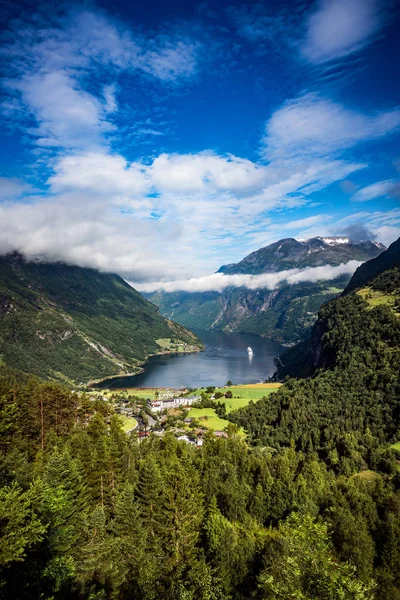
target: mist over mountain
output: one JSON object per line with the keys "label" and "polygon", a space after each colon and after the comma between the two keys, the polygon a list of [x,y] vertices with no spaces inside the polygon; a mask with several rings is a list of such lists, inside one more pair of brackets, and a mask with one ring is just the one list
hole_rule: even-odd
{"label": "mist over mountain", "polygon": [[[378,256],[385,248],[383,244],[369,240],[355,242],[348,237],[314,237],[308,240],[297,240],[293,238],[285,238],[251,253],[238,263],[221,266],[215,276],[190,280],[183,291],[166,292],[162,290],[146,294],[147,298],[159,306],[162,314],[186,326],[257,334],[286,343],[292,343],[305,337],[314,323],[321,304],[339,295],[347,285],[356,267],[362,262]],[[186,291],[195,288],[196,283],[206,291],[194,292]],[[181,282],[176,282],[177,288]]]}
{"label": "mist over mountain", "polygon": [[334,237],[317,237],[306,240],[300,240],[292,238],[285,238],[258,250],[248,255],[239,263],[221,266],[218,272],[226,274],[237,274],[241,273],[252,274],[268,273],[296,268],[301,269],[327,265],[336,266],[353,260],[366,261],[386,248],[383,244],[368,240],[355,242],[348,237],[332,236]]}

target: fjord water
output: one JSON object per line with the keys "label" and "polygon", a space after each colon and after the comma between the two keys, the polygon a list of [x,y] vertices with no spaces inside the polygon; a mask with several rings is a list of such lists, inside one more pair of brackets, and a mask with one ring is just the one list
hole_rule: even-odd
{"label": "fjord water", "polygon": [[[256,383],[263,381],[274,373],[275,367],[273,359],[283,351],[283,346],[276,342],[249,334],[196,330],[195,332],[205,345],[205,350],[199,353],[156,356],[151,357],[145,367],[145,372],[137,376],[113,378],[103,382],[95,387],[118,389],[128,387],[170,387],[174,388],[187,387],[195,388],[209,385],[222,386],[230,379],[233,383]],[[249,345],[253,351],[253,357],[249,356],[247,350]]]}

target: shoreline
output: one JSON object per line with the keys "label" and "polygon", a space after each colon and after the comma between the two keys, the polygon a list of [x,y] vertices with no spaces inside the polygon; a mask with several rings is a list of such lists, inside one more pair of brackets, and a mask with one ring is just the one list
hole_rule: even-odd
{"label": "shoreline", "polygon": [[[204,351],[205,347],[204,345],[202,348],[199,347],[196,349],[185,351],[185,350],[178,352],[168,351],[162,351],[148,355],[145,360],[138,364],[137,368],[138,370],[134,372],[122,372],[106,377],[91,380],[83,386],[89,389],[96,389],[95,386],[104,382],[122,377],[132,377],[141,375],[145,372],[145,368],[148,363],[149,359],[154,356],[176,355],[187,354],[192,354]],[[150,389],[148,388],[142,388],[145,389]]]}

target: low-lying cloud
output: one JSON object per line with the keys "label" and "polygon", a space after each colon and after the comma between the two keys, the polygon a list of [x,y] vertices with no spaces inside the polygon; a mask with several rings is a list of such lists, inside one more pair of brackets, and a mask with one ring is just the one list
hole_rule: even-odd
{"label": "low-lying cloud", "polygon": [[276,289],[281,284],[293,285],[303,282],[312,282],[333,280],[342,275],[351,275],[362,262],[353,260],[336,266],[327,265],[302,269],[292,269],[278,272],[255,275],[244,274],[230,275],[215,273],[211,275],[183,280],[137,284],[130,282],[132,286],[142,292],[148,293],[158,291],[170,292],[183,291],[193,293],[211,291],[221,292],[225,289],[231,287],[243,287],[254,290],[262,288],[272,290]]}

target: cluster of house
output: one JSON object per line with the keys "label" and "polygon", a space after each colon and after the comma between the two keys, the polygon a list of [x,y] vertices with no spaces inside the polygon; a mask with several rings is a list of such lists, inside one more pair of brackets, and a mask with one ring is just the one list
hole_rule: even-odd
{"label": "cluster of house", "polygon": [[163,410],[168,409],[175,408],[181,406],[191,406],[195,402],[200,400],[202,398],[199,396],[190,396],[186,397],[176,397],[158,398],[155,400],[148,400],[147,403],[148,407],[154,412],[159,412]]}

